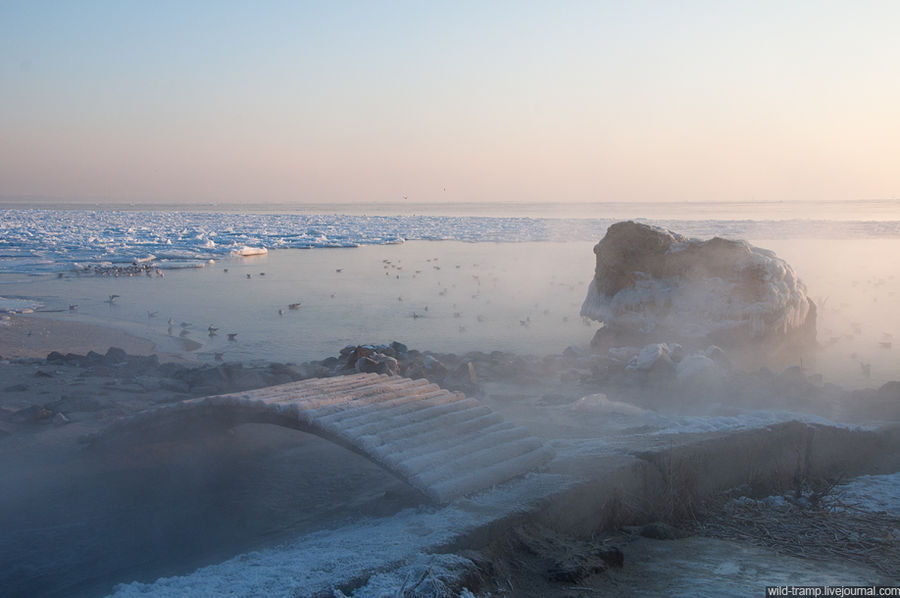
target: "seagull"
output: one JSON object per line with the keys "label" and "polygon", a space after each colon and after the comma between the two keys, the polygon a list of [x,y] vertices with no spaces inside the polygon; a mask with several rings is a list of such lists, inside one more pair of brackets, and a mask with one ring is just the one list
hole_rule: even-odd
{"label": "seagull", "polygon": [[343,269],[344,268],[339,268],[335,270],[337,274],[338,273],[341,273]]}
{"label": "seagull", "polygon": [[228,333],[228,340],[231,341],[236,341],[236,337],[238,333]]}
{"label": "seagull", "polygon": [[284,310],[280,308],[279,307],[278,312],[279,316],[283,316],[284,314]]}
{"label": "seagull", "polygon": [[223,273],[228,273],[229,269],[227,268],[223,268]]}
{"label": "seagull", "polygon": [[147,314],[148,318],[153,318],[158,316],[158,311],[148,311]]}
{"label": "seagull", "polygon": [[168,320],[168,324],[171,328],[172,325],[173,327],[175,323],[173,318],[170,317]]}
{"label": "seagull", "polygon": [[215,336],[218,329],[212,325],[211,324],[208,328],[208,333],[210,337],[211,337]]}
{"label": "seagull", "polygon": [[68,307],[69,311],[77,311],[78,307],[78,305],[76,304],[70,304]]}
{"label": "seagull", "polygon": [[120,297],[120,296],[116,294],[111,294],[113,295],[109,295],[109,300],[108,298],[107,303],[113,304],[116,300],[116,299]]}
{"label": "seagull", "polygon": [[246,273],[246,278],[249,279],[251,279],[251,275],[252,276],[249,272],[247,275]]}
{"label": "seagull", "polygon": [[293,303],[288,305],[288,308],[291,310],[298,310],[301,304],[301,302],[296,302],[298,303]]}

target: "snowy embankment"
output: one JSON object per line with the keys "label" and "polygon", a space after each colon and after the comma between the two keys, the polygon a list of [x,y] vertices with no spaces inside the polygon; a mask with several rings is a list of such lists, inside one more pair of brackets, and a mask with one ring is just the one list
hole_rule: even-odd
{"label": "snowy embankment", "polygon": [[222,563],[205,567],[184,576],[159,579],[149,584],[137,582],[116,586],[111,598],[170,598],[186,596],[266,596],[270,598],[291,598],[318,594],[338,586],[370,577],[370,585],[380,586],[397,579],[390,572],[424,562],[435,569],[465,560],[453,555],[430,554],[435,550],[479,527],[518,512],[526,512],[534,507],[533,502],[563,489],[570,480],[561,476],[546,474],[529,474],[523,478],[472,498],[459,501],[448,507],[409,509],[390,518],[361,520],[341,528],[313,533],[278,547],[240,555]]}

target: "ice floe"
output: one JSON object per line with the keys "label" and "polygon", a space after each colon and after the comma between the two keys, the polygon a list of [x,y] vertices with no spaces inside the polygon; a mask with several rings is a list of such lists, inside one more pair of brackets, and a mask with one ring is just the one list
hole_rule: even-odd
{"label": "ice floe", "polygon": [[[408,240],[449,240],[471,242],[509,242],[594,240],[602,236],[615,219],[609,218],[547,218],[416,215],[377,216],[334,214],[214,213],[179,211],[69,210],[55,209],[0,209],[0,272],[52,272],[71,268],[74,261],[92,265],[99,262],[128,263],[153,255],[163,268],[171,260],[195,260],[199,262],[227,256],[246,247],[268,249],[336,247],[402,243]],[[706,237],[717,235],[740,238],[842,237],[861,238],[900,236],[900,222],[856,222],[789,220],[685,220],[681,221],[653,221],[657,225],[677,228],[682,234]]]}

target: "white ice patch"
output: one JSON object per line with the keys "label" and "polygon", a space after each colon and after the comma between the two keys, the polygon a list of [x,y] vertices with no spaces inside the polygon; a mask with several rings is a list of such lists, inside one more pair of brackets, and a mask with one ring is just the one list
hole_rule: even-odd
{"label": "white ice patch", "polygon": [[[884,512],[896,517],[900,517],[900,471],[885,475],[868,475],[860,476],[834,488],[835,508],[841,508],[849,507],[874,512]],[[826,497],[826,503],[830,497]]]}
{"label": "white ice patch", "polygon": [[245,246],[231,251],[231,256],[238,257],[245,257],[263,255],[267,254],[268,252],[267,248],[263,247],[258,247]]}
{"label": "white ice patch", "polygon": [[608,399],[604,393],[598,393],[583,397],[574,402],[571,407],[574,411],[608,415],[640,416],[648,412],[647,410],[631,404]]}
{"label": "white ice patch", "polygon": [[813,415],[781,411],[758,410],[752,412],[729,416],[667,416],[665,425],[651,434],[655,435],[690,434],[732,431],[765,428],[769,426],[794,421],[850,429],[871,429],[866,427],[834,422],[825,418]]}
{"label": "white ice patch", "polygon": [[0,297],[0,312],[7,313],[30,313],[39,307],[43,305],[41,302],[29,299],[13,299]]}

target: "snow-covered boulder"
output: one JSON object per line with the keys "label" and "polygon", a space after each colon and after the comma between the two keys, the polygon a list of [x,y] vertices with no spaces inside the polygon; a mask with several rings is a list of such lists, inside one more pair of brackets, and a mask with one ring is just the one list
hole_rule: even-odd
{"label": "snow-covered boulder", "polygon": [[628,221],[611,225],[604,238],[595,246],[596,270],[581,310],[581,315],[604,323],[598,334],[620,344],[622,339],[672,339],[682,343],[697,345],[713,342],[723,346],[760,345],[794,339],[806,342],[815,340],[815,305],[808,297],[805,287],[788,264],[770,251],[755,247],[746,242],[716,238],[705,241],[687,238],[666,229]]}

